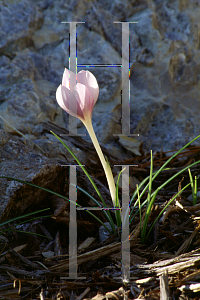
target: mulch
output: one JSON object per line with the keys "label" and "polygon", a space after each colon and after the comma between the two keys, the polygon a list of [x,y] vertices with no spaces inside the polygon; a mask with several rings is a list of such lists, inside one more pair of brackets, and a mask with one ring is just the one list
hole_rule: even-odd
{"label": "mulch", "polygon": [[[121,269],[121,240],[119,235],[113,235],[103,242],[99,243],[99,230],[100,224],[85,211],[77,211],[77,239],[78,243],[77,262],[78,266],[77,279],[69,279],[69,203],[56,196],[48,196],[43,207],[38,208],[50,207],[49,217],[36,216],[22,224],[15,222],[4,227],[10,230],[0,235],[0,299],[86,299],[93,299],[97,300],[110,299],[116,300],[125,299],[200,299],[200,206],[199,199],[195,205],[187,198],[192,194],[190,185],[180,196],[175,199],[155,225],[145,243],[140,242],[140,217],[137,213],[130,227],[130,280],[123,280]],[[170,170],[163,171],[154,181],[152,187],[152,192],[169,178],[188,165],[200,159],[200,147],[189,146],[169,163]],[[153,222],[165,205],[179,189],[190,182],[187,170],[178,176],[158,193],[152,210],[147,228],[149,230]],[[135,176],[140,182],[150,174],[150,154],[128,159],[122,162],[112,160],[112,164],[133,165],[137,163],[138,167],[130,168],[130,176]],[[103,195],[109,196],[106,179],[99,161],[94,158],[87,170],[94,177],[99,188]],[[153,165],[154,170],[159,169],[171,154],[161,151],[154,153]],[[78,190],[78,202],[83,206],[94,206],[85,194]],[[85,176],[80,170],[77,177],[77,184],[84,189],[88,186],[88,192],[92,188],[87,184]],[[191,168],[193,178],[199,174],[200,170],[199,164]],[[93,212],[105,223],[105,218],[101,212]],[[142,223],[145,215],[145,208],[142,208]],[[147,191],[143,196],[141,202],[147,198]],[[66,182],[66,197],[69,186]],[[87,244],[83,247],[83,243],[87,240]],[[98,198],[93,191],[94,197]]]}

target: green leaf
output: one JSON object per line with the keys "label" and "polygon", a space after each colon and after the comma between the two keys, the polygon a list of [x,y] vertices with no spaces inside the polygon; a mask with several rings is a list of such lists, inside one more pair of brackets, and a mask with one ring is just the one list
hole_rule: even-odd
{"label": "green leaf", "polygon": [[[52,194],[56,195],[61,198],[68,201],[72,201],[71,202],[79,207],[81,207],[81,205],[70,200],[66,197],[60,194],[50,190],[37,185],[33,184],[29,182],[14,178],[6,176],[0,176],[0,178],[4,178],[17,181],[23,183],[40,189],[48,192]],[[90,211],[86,210],[88,214],[89,213],[92,216],[107,229],[110,234],[111,234],[111,232],[103,222],[93,214]],[[2,226],[5,224],[9,223],[10,221],[10,220],[5,222],[4,222]],[[17,217],[13,219],[12,220],[14,220],[19,218],[21,217]]]}
{"label": "green leaf", "polygon": [[[166,165],[174,158],[184,149],[190,145],[193,142],[200,137],[200,135],[199,135],[179,150],[171,157],[167,160],[159,170],[151,174],[155,176],[152,179],[152,181],[158,176],[160,172],[165,170],[169,170],[171,168],[165,168]],[[176,177],[187,169],[188,169],[188,166],[186,167],[177,173],[161,185],[160,188],[162,188],[166,185]],[[146,183],[150,177],[149,175],[147,178],[145,178],[141,183],[140,182],[139,189],[143,186],[142,185]],[[140,195],[140,200],[141,198],[147,189],[150,183],[150,181],[143,190]],[[131,198],[131,205],[137,194],[137,190],[136,189]],[[137,200],[134,205],[131,211],[130,216],[131,216],[135,208],[138,203],[138,200]],[[190,165],[189,167],[191,167],[199,163],[200,163],[200,160]],[[147,199],[142,203],[141,207],[142,207],[147,203],[148,199]],[[153,196],[155,192],[156,191],[154,191],[151,196]],[[139,212],[137,211],[134,215],[136,215]],[[131,219],[131,223],[133,220],[134,216]]]}
{"label": "green leaf", "polygon": [[[96,185],[92,179],[89,174],[78,159],[75,155],[63,141],[52,131],[50,131],[63,145],[69,152],[77,162],[80,166],[92,184],[97,193],[105,207],[107,207],[105,202],[103,198]],[[112,225],[110,222],[113,232],[116,233],[114,223]],[[110,212],[108,210],[108,214],[111,219],[111,217]]]}

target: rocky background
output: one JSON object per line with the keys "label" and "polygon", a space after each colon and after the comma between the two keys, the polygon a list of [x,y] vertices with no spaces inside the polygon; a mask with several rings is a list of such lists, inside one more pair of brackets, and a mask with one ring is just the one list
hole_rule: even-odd
{"label": "rocky background", "polygon": [[[58,191],[64,182],[63,169],[58,161],[72,162],[72,157],[59,141],[48,131],[52,129],[57,134],[68,127],[68,115],[58,106],[55,96],[56,90],[61,82],[64,69],[69,67],[69,24],[61,24],[62,21],[84,21],[84,24],[77,24],[77,64],[121,64],[121,24],[114,24],[113,21],[138,21],[138,24],[130,24],[130,64],[131,68],[130,81],[130,105],[131,133],[139,134],[139,137],[129,138],[112,136],[121,132],[121,68],[103,67],[87,68],[96,76],[100,89],[100,95],[93,112],[93,126],[99,141],[110,154],[121,160],[154,151],[167,151],[180,148],[199,134],[200,122],[199,114],[200,108],[199,94],[200,34],[199,26],[200,6],[199,1],[189,0],[112,0],[71,1],[61,0],[0,0],[0,172],[1,176],[8,176],[34,182]],[[22,183],[0,179],[1,200],[0,209],[4,219],[18,208],[17,213],[22,213],[28,204],[39,201],[44,197],[42,192],[36,195],[25,188]],[[78,121],[78,133],[87,135],[79,139],[79,144],[74,143],[73,139],[65,139],[66,143],[79,159],[86,165],[91,162],[87,146],[92,149],[93,145],[87,143],[90,139],[82,123]],[[196,140],[196,145],[200,145],[200,140]]]}

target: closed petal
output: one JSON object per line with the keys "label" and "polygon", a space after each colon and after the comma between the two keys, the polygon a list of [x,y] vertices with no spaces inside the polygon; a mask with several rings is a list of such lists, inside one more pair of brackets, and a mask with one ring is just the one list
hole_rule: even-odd
{"label": "closed petal", "polygon": [[77,75],[77,84],[80,83],[86,86],[88,89],[91,96],[92,99],[93,97],[94,104],[95,104],[98,98],[99,92],[99,87],[97,81],[95,77],[91,72],[82,70]]}
{"label": "closed petal", "polygon": [[89,117],[91,120],[93,108],[94,106],[94,102],[87,87],[85,85],[78,83],[77,83],[76,87],[77,97],[77,101],[83,114],[84,118],[84,120],[87,120]]}
{"label": "closed petal", "polygon": [[84,117],[84,120],[86,120],[89,118],[91,119],[93,108],[95,103],[93,99],[90,94],[89,90],[88,89],[85,85],[78,83],[76,86],[77,97],[77,101],[82,112]]}
{"label": "closed petal", "polygon": [[72,91],[73,91],[76,84],[76,77],[75,73],[72,72],[65,68],[63,75],[62,82],[62,86],[64,86],[68,89],[70,89],[70,86],[72,86]]}
{"label": "closed petal", "polygon": [[59,105],[64,110],[71,115],[80,119],[80,120],[84,120],[84,116],[82,110],[80,106],[79,101],[77,101],[77,97],[72,93],[71,93],[69,89],[68,89],[64,86],[60,85],[57,90],[56,93],[56,98]]}

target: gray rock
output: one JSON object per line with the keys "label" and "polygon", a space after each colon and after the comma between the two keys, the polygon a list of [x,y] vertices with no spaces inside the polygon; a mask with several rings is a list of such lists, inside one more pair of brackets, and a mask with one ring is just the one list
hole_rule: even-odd
{"label": "gray rock", "polygon": [[[102,225],[101,225],[99,229],[99,239],[100,243],[104,241],[108,238],[110,234],[106,228]],[[109,222],[105,222],[104,224],[108,227],[108,229],[112,231],[112,230],[111,226]],[[117,227],[115,224],[115,228],[117,229]]]}
{"label": "gray rock", "polygon": [[[141,141],[144,152],[159,150],[163,147],[163,151],[180,148],[199,134],[200,123],[199,116],[200,105],[198,100],[200,96],[199,81],[199,36],[198,26],[200,9],[195,1],[149,1],[143,0],[139,1],[103,0],[93,1],[37,0],[22,0],[10,1],[0,0],[0,25],[1,29],[0,52],[0,124],[1,134],[5,138],[11,134],[19,134],[10,138],[17,150],[24,149],[25,153],[34,151],[40,156],[43,152],[49,155],[44,159],[45,165],[37,164],[33,158],[30,163],[27,155],[27,164],[33,164],[33,175],[39,177],[46,164],[50,164],[53,171],[59,173],[56,164],[56,158],[70,160],[70,156],[66,149],[48,132],[44,132],[44,124],[51,122],[57,127],[68,129],[69,116],[58,106],[55,96],[57,88],[61,82],[63,72],[65,67],[69,68],[69,24],[63,24],[62,21],[85,21],[85,24],[77,24],[77,63],[82,65],[95,64],[121,64],[121,25],[112,23],[116,21],[122,21],[139,22],[129,25],[130,31],[130,132],[141,136],[136,137],[137,152],[131,154],[132,144],[121,143],[122,139],[112,135],[121,132],[121,67],[78,67],[78,72],[82,69],[89,69],[96,76],[100,89],[99,97],[92,116],[93,125],[99,142],[105,146],[104,150],[120,159],[127,159],[140,153]],[[65,140],[67,144],[84,163],[88,163],[94,153],[89,151],[89,146],[92,150],[94,145],[79,142],[71,137]],[[12,176],[18,167],[17,177],[23,179],[25,164],[13,163],[13,169],[10,159],[16,150],[10,146],[10,157],[7,153],[2,159],[12,166],[5,173]],[[90,138],[82,123],[77,121],[78,133],[87,135],[83,138],[84,142],[90,142]],[[2,214],[8,204],[8,199],[13,197],[8,195],[8,186],[4,185],[2,192],[7,202],[2,207]],[[196,140],[195,145],[200,145],[200,140]],[[48,172],[44,171],[45,176],[49,177]],[[23,145],[26,140],[26,150]],[[33,179],[30,174],[29,180]],[[52,165],[48,159],[52,160]]]}
{"label": "gray rock", "polygon": [[[37,185],[54,191],[62,194],[64,185],[64,169],[56,162],[35,150],[32,150],[28,147],[17,137],[7,133],[3,130],[0,130],[0,172],[1,176],[13,177],[14,178],[30,182]],[[7,181],[7,179],[0,178],[1,199],[0,203],[1,221],[4,221],[12,217],[21,215],[26,211],[30,212],[35,209],[35,211],[38,210],[38,207],[42,207],[44,199],[48,197],[49,193],[31,186],[15,181]]]}
{"label": "gray rock", "polygon": [[18,0],[13,3],[12,2],[5,4],[3,0],[1,7],[0,17],[1,21],[1,30],[0,53],[5,54],[12,58],[15,56],[16,51],[20,51],[27,47],[32,46],[32,41],[31,36],[35,30],[39,29],[43,21],[43,17],[42,13],[35,9],[35,6],[31,5],[30,1],[23,0],[21,1]]}

